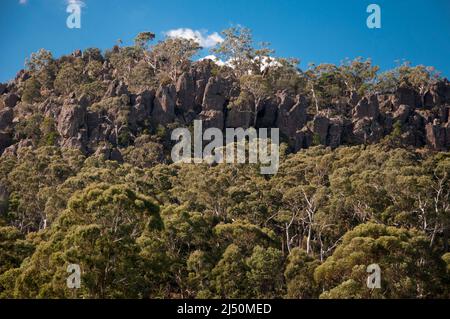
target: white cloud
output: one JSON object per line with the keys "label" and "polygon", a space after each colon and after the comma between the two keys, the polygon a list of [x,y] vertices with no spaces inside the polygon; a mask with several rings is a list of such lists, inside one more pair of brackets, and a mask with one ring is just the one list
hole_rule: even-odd
{"label": "white cloud", "polygon": [[199,59],[198,61],[208,60],[212,60],[213,62],[219,66],[223,66],[227,64],[220,59],[214,55],[209,55]]}
{"label": "white cloud", "polygon": [[27,4],[28,1],[26,0],[19,0],[19,4],[23,5]]}
{"label": "white cloud", "polygon": [[[281,63],[276,60],[276,58],[268,56],[257,56],[253,59],[256,63],[260,61],[260,71],[262,72],[268,68],[275,68],[280,67],[283,65]],[[209,60],[213,61],[216,65],[221,66],[227,66],[233,69],[234,69],[235,66],[233,58],[226,61],[221,60],[221,59],[214,55],[208,55],[204,57],[199,59],[198,61]],[[248,72],[250,75],[252,72],[250,69]]]}
{"label": "white cloud", "polygon": [[187,28],[180,28],[165,32],[165,35],[169,37],[179,38],[190,39],[194,40],[199,43],[199,45],[205,48],[209,48],[214,46],[224,41],[224,40],[217,32],[207,35],[205,31],[194,30]]}

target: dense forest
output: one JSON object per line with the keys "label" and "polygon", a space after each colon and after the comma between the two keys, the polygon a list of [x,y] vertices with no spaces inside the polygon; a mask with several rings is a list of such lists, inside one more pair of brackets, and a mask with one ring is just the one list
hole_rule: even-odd
{"label": "dense forest", "polygon": [[[401,63],[395,69],[383,72],[368,59],[344,60],[340,65],[320,64],[301,70],[297,59],[277,57],[268,44],[255,44],[249,29],[234,27],[223,32],[224,41],[213,49],[214,58],[198,60],[199,45],[195,41],[169,37],[154,44],[154,33],[141,32],[130,47],[119,43],[105,53],[94,47],[57,58],[44,49],[32,54],[14,80],[0,86],[0,298],[450,298],[450,83],[432,68]],[[194,119],[202,119],[205,127],[279,128],[281,136],[280,165],[276,175],[261,175],[258,164],[180,164],[171,162],[171,131],[178,127],[191,127]],[[67,288],[68,264],[79,264],[82,272],[80,289]],[[368,288],[366,268],[373,263],[381,268],[381,288]]]}

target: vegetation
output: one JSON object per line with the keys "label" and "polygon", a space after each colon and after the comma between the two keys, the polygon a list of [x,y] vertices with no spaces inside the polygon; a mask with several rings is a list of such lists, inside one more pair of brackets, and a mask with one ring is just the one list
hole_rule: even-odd
{"label": "vegetation", "polygon": [[[162,84],[175,85],[183,72],[189,71],[200,46],[192,40],[169,38],[152,45],[155,35],[149,31],[138,34],[132,47],[116,46],[103,55],[97,48],[86,49],[80,56],[67,56],[56,59],[45,49],[32,55],[27,64],[28,79],[18,84],[23,101],[14,109],[29,114],[14,125],[14,142],[27,141],[13,152],[4,152],[0,159],[0,298],[450,298],[450,153],[404,147],[401,143],[402,123],[396,121],[390,136],[378,144],[328,148],[320,145],[320,135],[313,136],[313,147],[293,153],[283,144],[278,173],[273,176],[261,175],[257,164],[171,164],[167,127],[146,125],[145,129],[131,133],[134,124],[128,120],[133,93],[155,90]],[[239,90],[230,106],[251,104],[257,109],[270,96],[281,90],[304,95],[310,102],[308,113],[315,115],[349,94],[383,93],[405,85],[423,92],[439,79],[434,70],[420,66],[402,65],[392,71],[380,74],[370,60],[358,59],[345,61],[340,65],[312,65],[306,70],[298,69],[298,60],[276,57],[266,44],[256,47],[249,29],[237,27],[224,31],[225,40],[213,50],[230,64],[214,67],[214,74],[233,79]],[[91,153],[61,146],[58,126],[44,101],[61,98],[70,100],[83,96],[89,98],[88,110],[100,114],[115,132],[115,140],[104,141],[105,147],[113,143],[120,150],[121,160],[106,160],[99,152]],[[79,264],[82,272],[80,289],[69,289],[66,284],[68,264]],[[367,288],[367,265],[378,264],[381,270],[381,289]],[[127,84],[131,94],[104,95],[109,88],[104,83],[113,80]]]}

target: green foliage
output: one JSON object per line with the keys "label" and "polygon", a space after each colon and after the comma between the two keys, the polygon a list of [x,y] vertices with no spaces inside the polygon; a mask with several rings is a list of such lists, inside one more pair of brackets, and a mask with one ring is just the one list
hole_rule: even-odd
{"label": "green foliage", "polygon": [[38,101],[41,96],[40,91],[41,86],[39,82],[35,77],[32,77],[25,82],[25,86],[22,95],[22,100],[27,103],[32,103]]}
{"label": "green foliage", "polygon": [[[98,48],[85,49],[81,57],[74,55],[54,59],[49,51],[42,50],[33,54],[27,62],[27,80],[17,85],[22,101],[14,110],[14,145],[0,157],[0,298],[387,298],[448,298],[450,273],[449,237],[450,233],[450,157],[448,152],[437,153],[402,148],[403,129],[400,122],[394,123],[392,133],[380,144],[331,149],[321,146],[319,135],[313,135],[313,147],[288,155],[286,145],[281,145],[280,166],[276,176],[262,176],[257,165],[243,164],[169,164],[171,130],[181,124],[151,125],[149,119],[133,120],[140,92],[177,82],[182,73],[209,67],[205,60],[193,68],[192,60],[200,48],[194,40],[168,38],[150,47],[155,34],[144,32],[137,35],[134,46],[114,48],[103,55]],[[301,95],[309,103],[308,116],[327,111],[329,115],[350,113],[348,97],[376,92],[382,94],[404,85],[424,94],[440,77],[433,69],[403,64],[394,70],[380,74],[371,61],[362,59],[346,60],[339,65],[323,64],[300,70],[296,59],[276,57],[266,44],[255,46],[249,29],[236,27],[224,31],[225,40],[213,50],[234,67],[212,65],[212,75],[230,79],[232,95],[226,107],[257,114],[262,103],[284,90],[293,95]],[[108,126],[105,141],[98,143],[98,153],[118,146],[124,162],[109,161],[101,156],[90,156],[97,143],[87,143],[87,154],[57,146],[61,141],[55,120],[62,103],[82,97],[88,104],[89,115],[98,116]],[[79,264],[82,270],[81,289],[73,290],[66,288],[67,264]],[[367,266],[374,263],[381,265],[382,289],[367,289]],[[111,80],[121,80],[132,94],[104,97]]]}
{"label": "green foliage", "polygon": [[73,63],[66,62],[62,65],[57,74],[54,84],[55,89],[61,94],[66,95],[77,90],[79,85],[82,83],[83,75],[83,66],[81,61],[77,59],[77,62]]}
{"label": "green foliage", "polygon": [[320,286],[315,282],[314,275],[315,269],[320,265],[319,261],[309,256],[305,251],[298,248],[294,248],[288,257],[288,260],[284,274],[286,279],[287,293],[285,297],[295,299],[304,299],[317,298],[320,293]]}
{"label": "green foliage", "polygon": [[[418,231],[402,229],[369,223],[360,225],[345,235],[343,241],[326,261],[315,270],[315,279],[322,284],[325,291],[321,294],[321,298],[409,298],[417,295],[424,298],[431,296],[442,296],[445,292],[446,273],[444,264],[439,256],[431,249],[425,236]],[[381,289],[367,289],[365,281],[367,276],[366,267],[372,264],[378,264],[381,269]]]}

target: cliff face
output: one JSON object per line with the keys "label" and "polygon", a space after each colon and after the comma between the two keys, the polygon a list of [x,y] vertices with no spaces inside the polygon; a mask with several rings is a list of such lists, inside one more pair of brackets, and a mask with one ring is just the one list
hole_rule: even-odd
{"label": "cliff face", "polygon": [[[231,77],[213,74],[213,63],[209,60],[192,64],[189,71],[181,74],[175,84],[159,84],[158,89],[148,89],[132,94],[126,83],[115,77],[115,70],[106,59],[98,76],[106,89],[103,96],[95,101],[87,95],[74,92],[66,95],[48,91],[40,102],[26,103],[23,98],[23,85],[30,77],[29,71],[21,70],[13,81],[7,84],[0,84],[0,153],[14,154],[18,148],[36,143],[25,134],[19,134],[30,117],[38,113],[55,124],[55,144],[63,147],[76,148],[88,153],[107,151],[108,156],[120,157],[120,146],[124,144],[130,145],[143,132],[154,130],[160,126],[187,126],[196,118],[204,121],[203,128],[216,127],[222,129],[229,127],[277,127],[294,152],[318,143],[335,148],[341,145],[369,143],[377,143],[398,128],[398,137],[402,145],[417,147],[427,147],[433,150],[448,150],[450,146],[450,83],[445,79],[434,84],[423,93],[402,85],[390,93],[361,96],[352,92],[317,112],[313,111],[312,102],[308,96],[294,95],[285,90],[281,90],[257,103],[251,99],[237,103],[240,92],[238,82]],[[75,55],[74,59],[83,57]]]}

